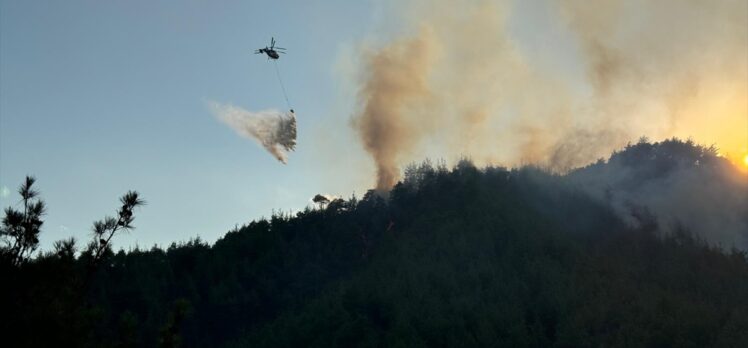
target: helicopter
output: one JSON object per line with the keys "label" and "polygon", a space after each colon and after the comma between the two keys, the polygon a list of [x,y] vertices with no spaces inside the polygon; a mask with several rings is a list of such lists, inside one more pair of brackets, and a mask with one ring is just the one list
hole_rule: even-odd
{"label": "helicopter", "polygon": [[285,51],[285,48],[277,47],[275,47],[275,41],[273,37],[271,37],[271,45],[268,47],[263,48],[255,50],[255,54],[265,54],[269,57],[267,58],[275,60],[279,59],[279,53],[285,54],[284,49]]}

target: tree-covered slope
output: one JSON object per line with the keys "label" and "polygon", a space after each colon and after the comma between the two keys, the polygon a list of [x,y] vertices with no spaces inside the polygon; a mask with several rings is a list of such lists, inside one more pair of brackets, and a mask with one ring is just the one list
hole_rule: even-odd
{"label": "tree-covered slope", "polygon": [[[748,263],[743,250],[713,246],[700,234],[693,234],[686,224],[662,226],[662,221],[648,205],[621,205],[617,195],[598,195],[583,179],[605,186],[596,171],[614,164],[637,144],[614,155],[611,160],[562,176],[535,169],[477,168],[465,160],[452,169],[427,163],[407,168],[403,181],[386,194],[370,192],[361,199],[338,200],[291,215],[279,214],[233,230],[212,245],[196,240],[167,247],[105,254],[105,262],[92,269],[85,253],[79,256],[58,249],[16,266],[4,264],[3,310],[3,335],[21,346],[217,346],[318,347],[385,346],[627,347],[631,346],[738,347],[748,340]],[[707,152],[707,163],[723,163]],[[693,151],[705,150],[692,144],[680,142]],[[660,144],[648,144],[667,152]]]}

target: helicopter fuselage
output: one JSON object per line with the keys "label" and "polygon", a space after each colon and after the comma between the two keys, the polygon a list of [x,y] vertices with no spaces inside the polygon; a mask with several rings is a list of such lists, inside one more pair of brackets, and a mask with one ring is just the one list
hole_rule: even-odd
{"label": "helicopter fuselage", "polygon": [[265,48],[257,49],[254,54],[265,54],[269,57],[267,58],[270,59],[276,60],[280,58],[280,54],[284,53],[285,48],[279,47],[275,47],[275,39],[271,37],[271,42],[270,46],[266,46]]}
{"label": "helicopter fuselage", "polygon": [[277,59],[279,58],[279,54],[274,50],[270,49],[271,50],[266,50],[266,54],[271,58],[273,59]]}
{"label": "helicopter fuselage", "polygon": [[262,48],[264,49],[259,49],[260,54],[261,53],[265,53],[270,59],[277,59],[280,57],[278,53],[278,52],[273,49],[267,48]]}

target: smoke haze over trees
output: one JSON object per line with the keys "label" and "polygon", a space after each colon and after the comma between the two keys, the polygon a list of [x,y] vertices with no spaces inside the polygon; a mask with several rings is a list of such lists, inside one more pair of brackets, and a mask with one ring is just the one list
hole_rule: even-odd
{"label": "smoke haze over trees", "polygon": [[[325,204],[293,214],[278,213],[232,230],[212,246],[198,239],[161,248],[106,251],[91,268],[92,247],[78,254],[74,241],[60,241],[55,248],[18,263],[4,257],[0,271],[5,282],[1,290],[0,335],[12,347],[71,346],[85,347],[180,346],[272,347],[433,346],[582,347],[615,346],[741,346],[748,338],[748,263],[745,240],[746,181],[727,160],[715,155],[715,150],[675,139],[657,143],[643,141],[628,146],[601,162],[560,175],[534,167],[511,169],[492,167],[479,168],[464,159],[452,168],[426,161],[406,168],[403,179],[389,189],[386,198],[372,190],[361,198],[324,198]],[[124,195],[118,217],[128,219],[140,198]]]}
{"label": "smoke haze over trees", "polygon": [[640,214],[645,213],[651,215],[663,231],[670,232],[684,227],[710,243],[727,248],[736,247],[748,251],[748,181],[745,175],[738,172],[729,161],[717,155],[717,148],[697,146],[691,141],[684,142],[674,139],[652,144],[643,139],[635,145],[629,144],[623,151],[614,153],[607,162],[599,162],[571,172],[568,176],[569,180],[592,196],[611,206],[627,223],[636,226],[642,224]]}

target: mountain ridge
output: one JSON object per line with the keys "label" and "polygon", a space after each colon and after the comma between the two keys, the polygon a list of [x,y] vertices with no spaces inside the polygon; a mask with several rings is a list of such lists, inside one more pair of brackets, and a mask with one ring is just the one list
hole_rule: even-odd
{"label": "mountain ridge", "polygon": [[[427,162],[407,167],[403,179],[385,194],[370,190],[363,198],[340,199],[293,214],[275,214],[235,229],[211,245],[197,239],[160,249],[109,252],[90,278],[86,278],[83,256],[44,254],[15,269],[2,269],[15,286],[3,288],[5,334],[26,346],[54,344],[81,346],[310,346],[506,346],[518,347],[653,346],[738,346],[748,338],[748,260],[743,249],[715,244],[705,233],[690,231],[685,224],[665,226],[648,200],[629,207],[616,198],[624,192],[634,192],[625,198],[646,197],[636,190],[642,183],[680,173],[682,165],[664,165],[647,154],[664,153],[665,163],[691,163],[689,168],[722,175],[724,162],[710,149],[674,139],[659,143],[640,142],[612,155],[609,159],[561,176],[536,168],[478,168],[465,159],[452,168]],[[639,183],[626,186],[613,179],[603,192],[585,182],[608,177],[605,169],[631,157],[632,166],[652,175],[633,176]],[[743,210],[743,201],[726,201]]]}

